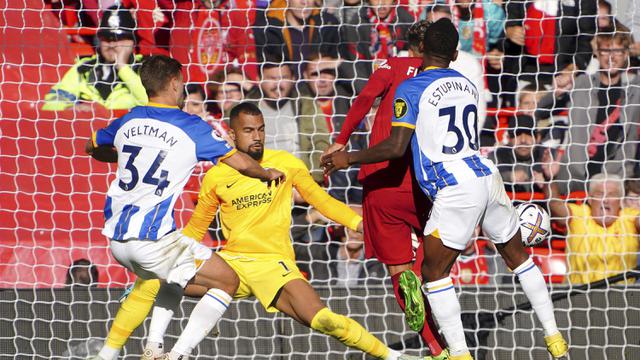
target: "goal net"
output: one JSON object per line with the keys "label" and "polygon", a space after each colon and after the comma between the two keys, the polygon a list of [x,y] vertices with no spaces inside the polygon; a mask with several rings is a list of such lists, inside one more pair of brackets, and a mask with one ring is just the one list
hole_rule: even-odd
{"label": "goal net", "polygon": [[[333,196],[361,212],[364,193],[355,168],[325,177],[319,165],[319,155],[338,137],[356,96],[374,96],[365,85],[390,56],[410,56],[407,33],[412,23],[449,16],[459,29],[459,58],[452,66],[475,83],[479,93],[478,132],[473,136],[481,152],[496,163],[513,203],[534,202],[551,213],[552,223],[548,240],[528,249],[550,287],[559,327],[569,342],[571,358],[608,359],[640,359],[640,288],[637,284],[640,222],[640,76],[640,6],[637,1],[469,0],[329,1],[283,0],[155,0],[0,0],[2,50],[0,78],[0,329],[0,358],[82,359],[98,354],[127,287],[136,279],[112,258],[108,239],[101,234],[106,191],[115,174],[115,166],[92,160],[83,150],[92,133],[117,118],[142,99],[106,54],[110,30],[122,28],[135,34],[135,51],[124,60],[134,72],[146,55],[169,54],[183,63],[190,109],[223,132],[232,106],[243,100],[255,101],[265,113],[267,147],[291,151],[306,163],[315,179]],[[299,267],[332,311],[354,318],[391,347],[414,355],[428,355],[428,348],[417,333],[411,332],[395,299],[387,268],[373,259],[365,259],[362,236],[335,224],[295,195],[293,202],[291,236]],[[517,282],[485,235],[479,229],[451,271],[461,303],[466,337],[476,359],[547,359],[542,330]],[[334,359],[366,357],[323,335],[319,335],[283,315],[267,313],[254,298],[235,301],[218,325],[193,354],[201,359]],[[185,226],[194,208],[201,180],[210,164],[200,164],[175,207],[177,227]],[[374,103],[355,129],[346,148],[366,149],[379,100]],[[166,346],[170,348],[182,331],[197,300],[185,299],[167,334]],[[121,354],[124,359],[140,358],[150,319],[134,332]],[[218,250],[226,243],[217,219],[203,242]],[[129,9],[134,27],[128,28],[124,19],[101,19],[112,5]],[[552,201],[569,209],[568,217],[560,217],[552,208]],[[550,174],[555,159],[560,164],[558,173]],[[415,252],[420,253],[419,243],[414,236]]]}

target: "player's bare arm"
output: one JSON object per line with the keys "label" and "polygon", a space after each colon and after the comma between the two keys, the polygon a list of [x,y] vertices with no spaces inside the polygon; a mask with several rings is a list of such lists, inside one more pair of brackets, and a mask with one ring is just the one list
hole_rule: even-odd
{"label": "player's bare arm", "polygon": [[241,152],[236,152],[222,161],[222,162],[235,169],[243,175],[259,179],[265,182],[270,186],[272,183],[277,186],[278,185],[286,180],[285,174],[278,170],[274,169],[266,169],[262,167],[253,159],[249,156]]}
{"label": "player's bare arm", "polygon": [[94,146],[93,140],[89,139],[85,145],[85,152],[92,157],[97,160],[103,162],[113,163],[117,162],[118,157],[116,149],[111,146]]}
{"label": "player's bare arm", "polygon": [[375,163],[399,158],[403,156],[406,151],[414,131],[412,128],[401,126],[394,126],[389,137],[377,145],[365,150],[352,152],[341,151],[332,154],[323,161],[322,165],[325,169],[325,173],[330,174],[341,169],[345,169],[354,164],[365,163]]}

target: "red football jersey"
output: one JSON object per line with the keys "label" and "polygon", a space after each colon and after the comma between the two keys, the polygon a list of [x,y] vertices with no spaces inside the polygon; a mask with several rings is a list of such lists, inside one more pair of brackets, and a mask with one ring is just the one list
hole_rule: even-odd
{"label": "red football jersey", "polygon": [[[396,89],[403,81],[414,76],[418,71],[422,63],[422,58],[416,57],[391,57],[379,67],[372,75],[364,88],[354,101],[347,115],[343,126],[336,142],[345,145],[351,135],[369,112],[376,99],[381,96],[381,101],[375,116],[374,124],[371,130],[369,146],[371,147],[381,142],[389,136],[391,131],[391,123],[393,115],[393,102]],[[371,164],[361,164],[359,179],[362,184],[370,189],[386,187],[397,187],[401,190],[412,191],[411,157],[408,150],[404,157],[395,160]]]}

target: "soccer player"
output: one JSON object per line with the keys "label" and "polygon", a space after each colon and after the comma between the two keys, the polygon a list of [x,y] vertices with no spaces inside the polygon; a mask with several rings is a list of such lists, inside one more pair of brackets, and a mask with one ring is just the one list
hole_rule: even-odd
{"label": "soccer player", "polygon": [[[216,135],[212,128],[197,116],[192,116],[180,110],[184,87],[180,62],[165,56],[152,56],[144,62],[140,71],[141,80],[150,100],[149,105],[136,107],[127,114],[94,133],[86,145],[86,152],[99,160],[119,163],[116,176],[108,191],[104,209],[105,225],[102,233],[111,239],[110,248],[117,261],[143,279],[161,279],[167,284],[157,296],[160,307],[170,310],[179,304],[186,283],[193,283],[207,289],[207,295],[196,306],[183,334],[191,334],[184,341],[176,343],[176,348],[185,349],[197,345],[205,336],[202,329],[213,325],[225,311],[235,289],[220,288],[220,272],[234,278],[234,273],[221,258],[199,243],[177,231],[172,210],[198,160],[221,162],[243,174],[270,183],[284,181],[284,174],[278,170],[264,169],[251,157],[237,151]],[[110,348],[99,355],[106,359],[116,358],[120,348]],[[265,189],[275,190],[260,182]]]}
{"label": "soccer player", "polygon": [[[210,169],[204,178],[197,207],[183,233],[200,240],[205,234],[219,208],[222,228],[227,244],[218,254],[237,274],[240,280],[235,298],[255,296],[268,312],[281,311],[302,324],[325,334],[332,336],[346,345],[360,350],[378,359],[419,359],[390,349],[351,318],[336,314],[329,310],[300,272],[295,262],[294,252],[290,238],[292,192],[294,187],[306,201],[327,217],[353,230],[362,231],[362,218],[344,204],[328,195],[313,179],[304,163],[287,151],[264,149],[265,129],[263,116],[258,107],[250,103],[241,103],[232,109],[230,116],[231,136],[240,152],[246,153],[266,167],[278,167],[286,173],[286,180],[275,189],[266,189],[259,181],[242,176],[238,171],[225,164],[220,164]],[[154,311],[151,322],[168,323],[168,317]],[[177,360],[181,354],[172,353],[162,359]]]}
{"label": "soccer player", "polygon": [[548,351],[556,358],[566,355],[569,347],[557,327],[549,294],[541,272],[525,251],[521,240],[517,215],[505,191],[499,172],[491,161],[480,156],[478,150],[477,113],[478,91],[470,81],[456,71],[448,68],[457,55],[458,32],[449,19],[439,19],[426,30],[424,41],[423,72],[401,84],[395,93],[393,125],[391,136],[374,147],[360,152],[337,152],[322,162],[329,173],[356,163],[373,163],[401,157],[411,141],[414,173],[422,189],[433,201],[433,208],[425,227],[424,259],[422,270],[428,300],[449,347],[450,360],[472,359],[466,343],[461,318],[461,310],[450,275],[451,267],[461,251],[465,248],[476,226],[481,225],[483,232],[492,240],[508,266],[513,270],[543,327]]}
{"label": "soccer player", "polygon": [[[432,319],[429,309],[420,289],[420,281],[412,270],[414,258],[414,253],[411,235],[413,231],[421,238],[429,203],[411,175],[411,153],[407,151],[402,157],[388,161],[362,165],[358,177],[363,187],[364,198],[363,203],[365,250],[366,257],[375,257],[386,266],[391,276],[395,297],[401,309],[405,311],[408,324],[414,330],[418,332],[429,347],[432,355],[447,355],[443,352],[444,344]],[[369,147],[376,145],[388,137],[391,131],[391,119],[393,115],[393,98],[397,87],[405,80],[415,76],[422,64],[422,40],[429,22],[424,20],[415,24],[408,30],[407,37],[409,44],[409,57],[391,57],[376,70],[354,102],[346,117],[345,122],[337,139],[323,154],[323,158],[332,153],[344,149],[351,135],[368,113],[377,97],[382,97],[371,132]]]}

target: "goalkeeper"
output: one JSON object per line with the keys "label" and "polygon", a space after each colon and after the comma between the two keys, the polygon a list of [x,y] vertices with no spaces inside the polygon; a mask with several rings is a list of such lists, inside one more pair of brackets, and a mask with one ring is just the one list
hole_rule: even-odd
{"label": "goalkeeper", "polygon": [[[324,215],[354,230],[361,231],[362,219],[347,206],[331,197],[317,185],[302,162],[288,152],[264,149],[265,132],[262,114],[256,106],[248,103],[242,103],[231,111],[231,135],[239,151],[246,153],[266,167],[277,167],[285,172],[287,180],[277,188],[267,189],[259,180],[255,181],[224,165],[216,166],[209,170],[204,178],[197,207],[183,233],[196,239],[202,239],[219,208],[223,232],[228,241],[224,249],[218,253],[237,274],[240,280],[235,298],[255,296],[268,312],[282,311],[297,321],[318,331],[334,337],[346,345],[360,350],[379,359],[418,359],[390,349],[352,319],[334,313],[327,308],[296,266],[294,253],[289,234],[291,222],[292,191],[294,186],[307,202],[315,207]],[[159,282],[154,280],[144,281],[139,280],[119,311],[106,344],[123,346],[127,336],[143,321],[160,286]],[[157,310],[155,307],[151,323],[149,340],[142,359],[177,359],[190,355],[173,352],[160,357],[164,332],[173,314]],[[187,293],[196,294],[199,290],[192,287]]]}

